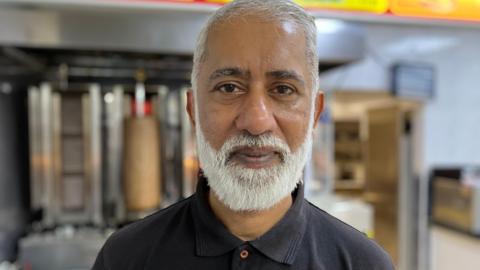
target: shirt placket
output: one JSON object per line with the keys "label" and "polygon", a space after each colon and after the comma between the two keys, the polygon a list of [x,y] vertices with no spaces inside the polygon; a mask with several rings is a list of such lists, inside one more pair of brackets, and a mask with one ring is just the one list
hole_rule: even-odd
{"label": "shirt placket", "polygon": [[231,269],[234,270],[246,269],[250,269],[252,268],[248,266],[250,265],[251,267],[252,255],[253,249],[247,244],[243,244],[235,249],[232,258],[232,265]]}

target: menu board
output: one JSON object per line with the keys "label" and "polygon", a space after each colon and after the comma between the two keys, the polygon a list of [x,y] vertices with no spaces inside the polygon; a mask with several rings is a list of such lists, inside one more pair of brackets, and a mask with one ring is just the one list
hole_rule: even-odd
{"label": "menu board", "polygon": [[408,16],[425,17],[443,19],[471,20],[480,21],[480,0],[390,0],[390,9],[393,14],[397,15]]}

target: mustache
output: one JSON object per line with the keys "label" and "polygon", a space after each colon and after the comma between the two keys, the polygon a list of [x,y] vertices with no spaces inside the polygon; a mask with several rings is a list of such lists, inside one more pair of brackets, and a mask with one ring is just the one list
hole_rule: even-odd
{"label": "mustache", "polygon": [[268,149],[272,151],[279,156],[281,161],[285,162],[286,157],[292,153],[287,143],[281,139],[269,133],[258,135],[252,135],[248,133],[241,133],[243,134],[236,135],[230,138],[224,143],[219,152],[225,161],[225,165],[229,163],[233,155],[240,149],[247,148],[251,148]]}

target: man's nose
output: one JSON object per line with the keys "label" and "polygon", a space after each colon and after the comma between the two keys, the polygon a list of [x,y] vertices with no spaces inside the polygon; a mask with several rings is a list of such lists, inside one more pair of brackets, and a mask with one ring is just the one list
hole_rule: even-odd
{"label": "man's nose", "polygon": [[242,107],[236,119],[236,127],[240,130],[246,131],[253,135],[260,135],[264,133],[273,131],[276,124],[276,121],[270,104],[267,96],[263,89],[258,91],[252,90],[246,96]]}

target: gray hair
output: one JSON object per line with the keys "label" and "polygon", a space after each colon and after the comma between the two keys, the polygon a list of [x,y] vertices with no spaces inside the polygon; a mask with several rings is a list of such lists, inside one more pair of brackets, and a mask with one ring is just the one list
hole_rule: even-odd
{"label": "gray hair", "polygon": [[205,61],[206,55],[206,47],[208,35],[212,28],[219,23],[229,20],[237,16],[252,15],[257,15],[266,21],[285,22],[292,22],[301,28],[304,32],[306,39],[306,55],[311,72],[312,84],[312,90],[315,95],[318,91],[319,78],[318,67],[318,55],[316,49],[316,28],[314,18],[310,15],[300,6],[289,0],[236,0],[217,10],[209,19],[203,28],[198,37],[193,59],[193,66],[191,78],[192,87],[195,94],[197,86],[197,82],[201,63]]}

